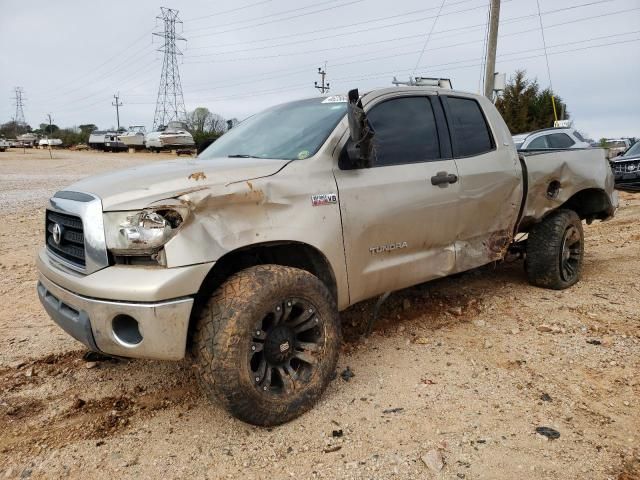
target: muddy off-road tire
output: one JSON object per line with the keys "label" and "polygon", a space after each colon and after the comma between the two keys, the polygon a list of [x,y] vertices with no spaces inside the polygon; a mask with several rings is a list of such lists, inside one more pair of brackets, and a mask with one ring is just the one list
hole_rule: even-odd
{"label": "muddy off-road tire", "polygon": [[335,301],[323,283],[315,276],[303,270],[276,265],[262,265],[249,268],[232,276],[215,291],[205,305],[197,313],[192,350],[199,383],[210,398],[219,400],[232,415],[251,424],[269,426],[284,423],[300,415],[311,408],[326,388],[335,371],[340,345],[340,323]]}
{"label": "muddy off-road tire", "polygon": [[533,228],[528,237],[526,255],[526,271],[529,282],[533,285],[545,288],[560,290],[565,289],[575,284],[580,278],[582,268],[584,251],[584,235],[581,221],[578,215],[572,210],[558,210],[547,217]]}

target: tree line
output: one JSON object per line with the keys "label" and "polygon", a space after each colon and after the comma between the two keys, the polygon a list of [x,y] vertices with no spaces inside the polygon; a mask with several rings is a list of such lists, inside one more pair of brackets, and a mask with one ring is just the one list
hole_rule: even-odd
{"label": "tree line", "polygon": [[[94,124],[84,124],[72,127],[62,128],[55,124],[50,124],[41,123],[36,129],[31,126],[10,121],[0,125],[0,137],[7,138],[16,138],[20,135],[27,133],[32,133],[40,137],[49,137],[61,139],[64,146],[70,146],[87,143],[92,132],[98,130],[98,126]],[[199,107],[187,113],[186,128],[193,136],[196,145],[217,139],[228,129],[230,124],[238,123],[236,119],[228,120],[204,107]],[[126,131],[125,127],[121,127],[120,132]],[[112,127],[110,130],[115,131]]]}

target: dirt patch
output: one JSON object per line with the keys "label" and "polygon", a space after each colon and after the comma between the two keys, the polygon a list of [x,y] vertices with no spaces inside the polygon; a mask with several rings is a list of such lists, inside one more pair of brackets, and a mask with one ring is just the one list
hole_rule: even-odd
{"label": "dirt patch", "polygon": [[[199,392],[189,362],[115,361],[85,357],[80,345],[51,322],[37,300],[34,258],[42,239],[42,220],[48,195],[86,175],[156,160],[158,155],[54,152],[54,160],[35,152],[0,154],[0,295],[8,307],[0,310],[0,477],[63,478],[201,478],[330,478],[415,479],[432,475],[421,458],[434,449],[444,457],[441,478],[537,478],[638,480],[640,435],[640,317],[638,312],[640,257],[640,194],[620,193],[621,208],[613,221],[585,226],[586,252],[583,279],[570,290],[558,292],[528,286],[521,261],[498,264],[393,293],[382,307],[371,337],[362,337],[376,300],[359,303],[341,314],[345,340],[336,378],[315,408],[299,419],[274,429],[260,429],[238,422]],[[536,432],[542,426],[561,434],[553,441]]]}

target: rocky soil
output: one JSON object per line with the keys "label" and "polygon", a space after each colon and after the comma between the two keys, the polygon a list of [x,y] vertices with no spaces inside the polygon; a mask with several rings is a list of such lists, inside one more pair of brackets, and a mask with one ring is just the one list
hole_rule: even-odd
{"label": "rocky soil", "polygon": [[615,220],[586,226],[586,255],[583,281],[561,293],[528,286],[520,261],[499,264],[394,293],[382,309],[381,319],[369,339],[360,336],[373,310],[372,302],[361,303],[342,313],[345,337],[337,376],[315,409],[287,425],[270,429],[256,428],[233,419],[198,391],[190,363],[113,360],[89,354],[51,322],[37,301],[34,256],[42,242],[44,208],[48,197],[74,180],[99,172],[157,160],[163,155],[56,152],[52,161],[47,152],[13,150],[0,154],[0,454],[0,478],[300,478],[585,479],[640,480],[640,194],[621,194],[621,206]]}

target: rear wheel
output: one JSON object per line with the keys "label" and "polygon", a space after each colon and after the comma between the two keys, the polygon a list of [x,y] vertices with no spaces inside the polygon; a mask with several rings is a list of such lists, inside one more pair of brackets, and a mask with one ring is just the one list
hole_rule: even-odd
{"label": "rear wheel", "polygon": [[530,283],[537,286],[558,290],[567,288],[575,284],[580,278],[582,269],[584,250],[584,235],[581,220],[573,210],[560,210],[547,217],[533,228],[529,235],[527,242],[526,265],[526,272]]}
{"label": "rear wheel", "polygon": [[327,386],[335,370],[339,351],[340,328],[338,315],[334,300],[324,285],[318,278],[303,270],[275,265],[261,265],[244,270],[229,278],[211,297],[198,314],[193,345],[197,375],[200,383],[209,396],[218,399],[235,417],[253,424],[267,426],[283,423],[300,415],[312,407]]}

